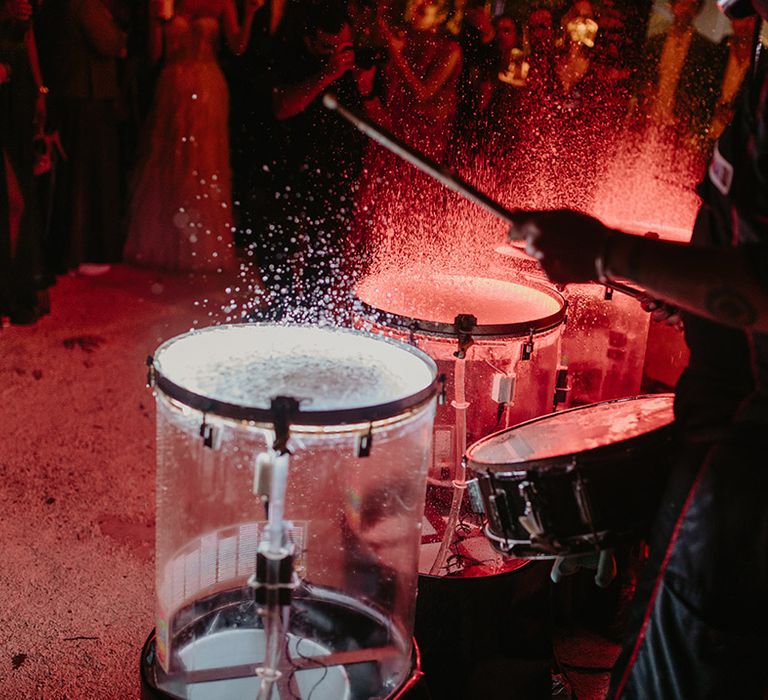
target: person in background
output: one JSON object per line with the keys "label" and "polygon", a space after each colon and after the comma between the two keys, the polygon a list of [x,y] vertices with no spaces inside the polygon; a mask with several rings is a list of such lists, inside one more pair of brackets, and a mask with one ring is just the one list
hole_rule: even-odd
{"label": "person in background", "polygon": [[218,61],[218,49],[222,35],[233,53],[243,53],[248,43],[254,17],[263,0],[248,0],[241,25],[233,0],[181,0],[174,5],[167,0],[153,0],[150,11],[149,48],[151,59],[162,62],[148,123],[144,131],[140,158],[133,178],[125,253],[126,260],[137,265],[178,272],[220,272],[236,269],[232,230],[231,177],[228,126],[228,88]]}
{"label": "person in background", "polygon": [[755,17],[747,17],[740,19],[733,19],[732,24],[733,32],[727,40],[728,48],[728,58],[721,83],[720,94],[714,109],[714,117],[710,126],[708,135],[713,141],[718,139],[732,118],[739,92],[748,72],[752,57],[753,40],[755,31]]}
{"label": "person in background", "polygon": [[458,39],[462,53],[462,68],[457,85],[457,107],[452,150],[454,151],[452,160],[457,163],[462,161],[466,155],[477,151],[486,140],[488,123],[487,118],[495,81],[498,75],[497,59],[494,41],[495,29],[487,4],[482,0],[472,0],[465,5],[462,26]]}
{"label": "person in background", "polygon": [[14,324],[31,324],[49,311],[47,288],[49,281],[45,273],[42,245],[42,230],[34,175],[35,143],[45,128],[47,87],[43,81],[39,63],[33,21],[33,7],[28,0],[1,0],[0,5],[0,117],[0,138],[3,182],[0,196],[2,200],[0,231],[0,317],[8,317]]}
{"label": "person in background", "polygon": [[47,3],[40,16],[45,39],[41,55],[50,86],[51,120],[60,133],[62,146],[67,158],[59,163],[51,218],[52,226],[50,237],[51,257],[57,264],[56,274],[78,269],[82,274],[99,274],[107,271],[110,264],[121,261],[123,240],[121,218],[123,200],[120,134],[121,91],[118,79],[118,61],[126,56],[126,37],[104,0],[69,0]]}
{"label": "person in background", "polygon": [[387,66],[387,93],[386,108],[394,133],[437,160],[443,160],[456,114],[457,100],[457,85],[462,66],[461,47],[442,30],[448,15],[446,0],[411,0],[406,9],[404,30],[392,26],[383,14],[380,18],[381,33],[387,44],[390,60]]}
{"label": "person in background", "polygon": [[340,104],[377,120],[381,119],[381,100],[376,88],[377,66],[361,61],[353,43],[353,34],[346,8],[341,2],[311,2],[284,19],[284,34],[274,51],[271,71],[273,76],[272,107],[276,124],[275,139],[276,159],[268,166],[272,183],[271,220],[253,250],[260,264],[264,282],[270,294],[268,316],[280,319],[291,311],[302,321],[337,320],[348,304],[348,297],[358,260],[354,250],[351,232],[357,188],[366,140],[363,135],[321,104],[326,91],[335,94]]}
{"label": "person in background", "polygon": [[703,0],[673,0],[671,8],[674,21],[667,31],[649,39],[646,48],[646,60],[638,76],[638,113],[641,119],[676,143],[698,152],[705,160],[712,143],[708,136],[719,94],[721,81],[728,57],[726,42],[716,44],[697,30],[694,21],[704,5]]}
{"label": "person in background", "polygon": [[[652,534],[650,558],[635,597],[635,612],[620,659],[614,670],[609,698],[764,698],[768,685],[760,670],[768,652],[768,518],[765,500],[768,486],[768,280],[768,61],[762,49],[754,62],[731,123],[720,138],[699,191],[703,200],[689,245],[629,235],[609,228],[593,217],[567,210],[521,212],[511,234],[527,240],[527,249],[557,284],[625,279],[655,297],[684,311],[685,336],[691,358],[675,389],[675,415],[678,440],[677,456]],[[756,12],[768,20],[768,3],[764,0],[725,0],[731,11]]]}

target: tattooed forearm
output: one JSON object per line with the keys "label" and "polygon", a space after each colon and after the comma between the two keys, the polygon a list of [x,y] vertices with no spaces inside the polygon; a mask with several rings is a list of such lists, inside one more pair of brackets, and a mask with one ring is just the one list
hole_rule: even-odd
{"label": "tattooed forearm", "polygon": [[729,325],[740,327],[746,327],[756,324],[758,313],[749,300],[732,290],[725,288],[718,288],[707,293],[705,306],[714,319]]}

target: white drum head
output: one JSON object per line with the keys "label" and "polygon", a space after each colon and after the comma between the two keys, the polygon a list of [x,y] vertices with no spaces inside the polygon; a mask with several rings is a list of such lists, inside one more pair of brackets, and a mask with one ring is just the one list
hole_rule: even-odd
{"label": "white drum head", "polygon": [[555,318],[564,311],[564,302],[556,293],[548,293],[537,288],[497,279],[447,274],[432,274],[426,275],[422,272],[403,272],[399,273],[380,273],[365,278],[356,288],[357,297],[367,305],[385,313],[443,324],[453,324],[457,314],[470,314],[476,317],[478,326],[512,326],[532,322],[534,328],[537,321]]}
{"label": "white drum head", "polygon": [[[366,420],[390,416],[435,394],[436,368],[432,360],[419,351],[404,344],[356,331],[298,326],[243,324],[208,328],[179,336],[161,345],[154,357],[153,366],[158,388],[169,396],[195,408],[231,417],[261,419],[269,412],[272,399],[281,395],[299,400],[302,417],[316,417],[310,424],[332,424],[340,412],[351,419]],[[374,410],[382,407],[392,408],[388,415],[378,415],[381,411]]]}

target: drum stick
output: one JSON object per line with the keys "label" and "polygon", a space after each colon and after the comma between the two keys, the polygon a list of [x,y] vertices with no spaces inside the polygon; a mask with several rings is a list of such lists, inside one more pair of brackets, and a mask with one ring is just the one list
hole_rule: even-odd
{"label": "drum stick", "polygon": [[[482,207],[512,226],[515,211],[506,208],[462,179],[454,172],[413,148],[382,127],[349,110],[339,103],[335,95],[326,92],[323,97],[323,103],[326,108],[336,112],[367,136],[382,145],[388,150],[434,178],[448,188],[460,194],[469,200]],[[523,240],[518,237],[512,240]]]}
{"label": "drum stick", "polygon": [[[487,210],[510,225],[510,240],[524,240],[519,236],[513,236],[516,210],[510,210],[497,202],[462,179],[455,173],[404,142],[382,127],[344,107],[332,93],[324,93],[322,102],[326,108],[336,112],[367,136],[382,145],[388,150],[434,178],[447,187]],[[613,281],[605,285],[634,298],[644,297],[644,292],[625,284]]]}

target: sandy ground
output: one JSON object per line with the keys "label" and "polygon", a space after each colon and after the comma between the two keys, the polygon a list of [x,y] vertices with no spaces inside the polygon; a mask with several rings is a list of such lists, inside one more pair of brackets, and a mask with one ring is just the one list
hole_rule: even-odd
{"label": "sandy ground", "polygon": [[[4,559],[0,568],[0,626],[0,699],[78,700],[138,699],[138,660],[141,647],[153,624],[154,561],[154,402],[146,385],[146,357],[163,341],[196,325],[210,325],[209,311],[225,302],[224,282],[168,276],[118,266],[102,277],[63,277],[52,291],[52,314],[32,327],[6,327],[0,331],[0,495],[0,534]],[[560,643],[564,654],[595,663],[595,652],[612,657],[613,649],[587,637],[570,637]],[[581,699],[601,697],[608,676],[574,678]]]}
{"label": "sandy ground", "polygon": [[[208,325],[207,311],[216,299],[224,300],[223,284],[117,267],[102,277],[64,277],[52,291],[52,314],[32,327],[7,327],[0,331],[0,474],[4,484],[0,493],[3,564],[0,570],[1,626],[0,698],[78,699],[138,697],[138,653],[153,623],[154,560],[154,403],[146,383],[146,357],[164,340],[199,324]],[[206,293],[211,286],[219,288],[213,295]]]}

